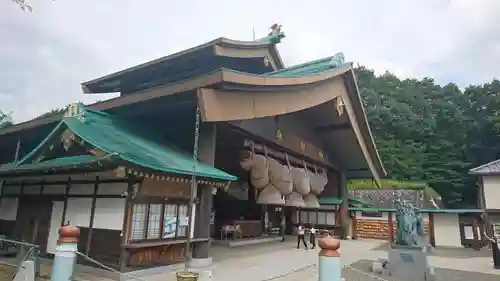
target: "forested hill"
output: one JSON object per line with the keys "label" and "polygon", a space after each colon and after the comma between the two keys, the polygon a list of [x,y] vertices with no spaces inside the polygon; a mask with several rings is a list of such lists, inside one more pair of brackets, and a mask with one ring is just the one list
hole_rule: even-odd
{"label": "forested hill", "polygon": [[476,179],[467,175],[467,171],[471,168],[496,159],[500,157],[500,81],[494,80],[490,83],[478,86],[470,86],[462,91],[454,83],[442,87],[429,78],[401,80],[392,74],[388,73],[377,77],[373,71],[363,67],[356,68],[360,90],[365,105],[368,119],[381,157],[390,178],[401,180],[413,180],[424,181],[441,195],[448,207],[472,207],[476,201]]}

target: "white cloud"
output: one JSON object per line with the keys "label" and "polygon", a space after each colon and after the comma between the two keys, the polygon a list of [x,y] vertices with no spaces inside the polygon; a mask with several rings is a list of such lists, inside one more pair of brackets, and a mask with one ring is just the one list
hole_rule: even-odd
{"label": "white cloud", "polygon": [[221,36],[241,40],[252,40],[252,28],[260,36],[265,36],[269,25],[277,21],[283,24],[287,37],[279,47],[283,58],[288,65],[328,56],[340,51],[345,53],[347,59],[358,62],[381,72],[388,70],[402,76],[433,77],[440,83],[456,82],[462,86],[471,83],[483,83],[497,76],[500,63],[500,25],[496,24],[496,15],[500,14],[500,0],[382,0],[378,1],[356,0],[262,1],[196,0],[174,1],[146,0],[141,1],[123,0],[94,1],[84,0],[63,1],[33,0],[34,13],[24,13],[10,1],[0,1],[0,106],[3,111],[13,110],[16,121],[27,120],[55,107],[60,107],[76,100],[90,101],[107,97],[84,96],[81,92],[79,83],[140,63],[197,45]]}

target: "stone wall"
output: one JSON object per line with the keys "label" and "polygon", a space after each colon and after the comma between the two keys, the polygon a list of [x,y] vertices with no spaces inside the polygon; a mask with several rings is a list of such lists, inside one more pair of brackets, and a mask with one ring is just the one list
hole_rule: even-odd
{"label": "stone wall", "polygon": [[[389,234],[389,225],[387,220],[376,220],[372,219],[368,220],[364,219],[357,219],[356,224],[357,237],[361,238],[374,239],[379,239],[388,240]],[[427,235],[428,232],[428,222],[424,222],[424,230]],[[396,231],[396,223],[394,220],[393,226],[393,230],[394,236]]]}

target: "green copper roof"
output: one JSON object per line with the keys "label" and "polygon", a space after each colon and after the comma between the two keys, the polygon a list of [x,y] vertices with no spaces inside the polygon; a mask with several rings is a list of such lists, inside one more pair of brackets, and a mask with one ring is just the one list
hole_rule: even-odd
{"label": "green copper roof", "polygon": [[337,205],[342,203],[343,201],[342,199],[334,197],[320,197],[319,200],[320,205]]}
{"label": "green copper roof", "polygon": [[45,171],[50,171],[62,169],[68,169],[72,168],[76,166],[80,167],[84,166],[93,167],[97,167],[96,163],[97,164],[101,161],[105,161],[104,158],[100,158],[92,155],[82,155],[78,156],[73,156],[56,158],[56,159],[47,160],[37,163],[29,163],[20,165],[16,165],[13,163],[11,163],[0,166],[0,174],[7,174],[28,172]]}
{"label": "green copper roof", "polygon": [[285,68],[281,70],[270,72],[263,75],[270,76],[304,76],[317,74],[323,72],[334,69],[339,67],[345,63],[344,55],[341,53],[337,53],[336,55],[329,57],[297,65]]}
{"label": "green copper roof", "polygon": [[[138,166],[156,171],[185,175],[193,175],[208,178],[231,181],[236,180],[236,177],[201,162],[193,162],[192,156],[170,145],[160,138],[153,128],[145,128],[144,124],[137,124],[130,120],[125,120],[103,112],[87,108],[79,104],[70,108],[67,114],[53,131],[47,137],[42,143],[19,162],[16,166],[25,166],[39,151],[43,147],[61,134],[64,130],[68,129],[86,143],[122,160]],[[79,160],[83,159],[59,158],[58,161]],[[193,174],[193,164],[195,164],[195,171]]]}

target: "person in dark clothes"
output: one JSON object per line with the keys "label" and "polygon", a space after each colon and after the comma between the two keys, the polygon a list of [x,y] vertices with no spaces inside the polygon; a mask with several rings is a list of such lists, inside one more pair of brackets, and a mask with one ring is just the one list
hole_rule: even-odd
{"label": "person in dark clothes", "polygon": [[484,231],[484,236],[491,242],[492,252],[492,256],[495,270],[496,269],[500,269],[500,249],[498,243],[497,237],[493,236],[494,237],[489,237]]}
{"label": "person in dark clothes", "polygon": [[305,237],[305,229],[302,225],[298,225],[297,232],[297,248],[298,250],[301,240],[306,250],[308,249],[307,242],[306,244]]}
{"label": "person in dark clothes", "polygon": [[280,228],[281,242],[285,242],[285,218],[282,214],[280,225]]}
{"label": "person in dark clothes", "polygon": [[312,223],[309,230],[310,236],[310,244],[312,245],[312,249],[315,249],[316,245],[316,230],[313,224]]}

